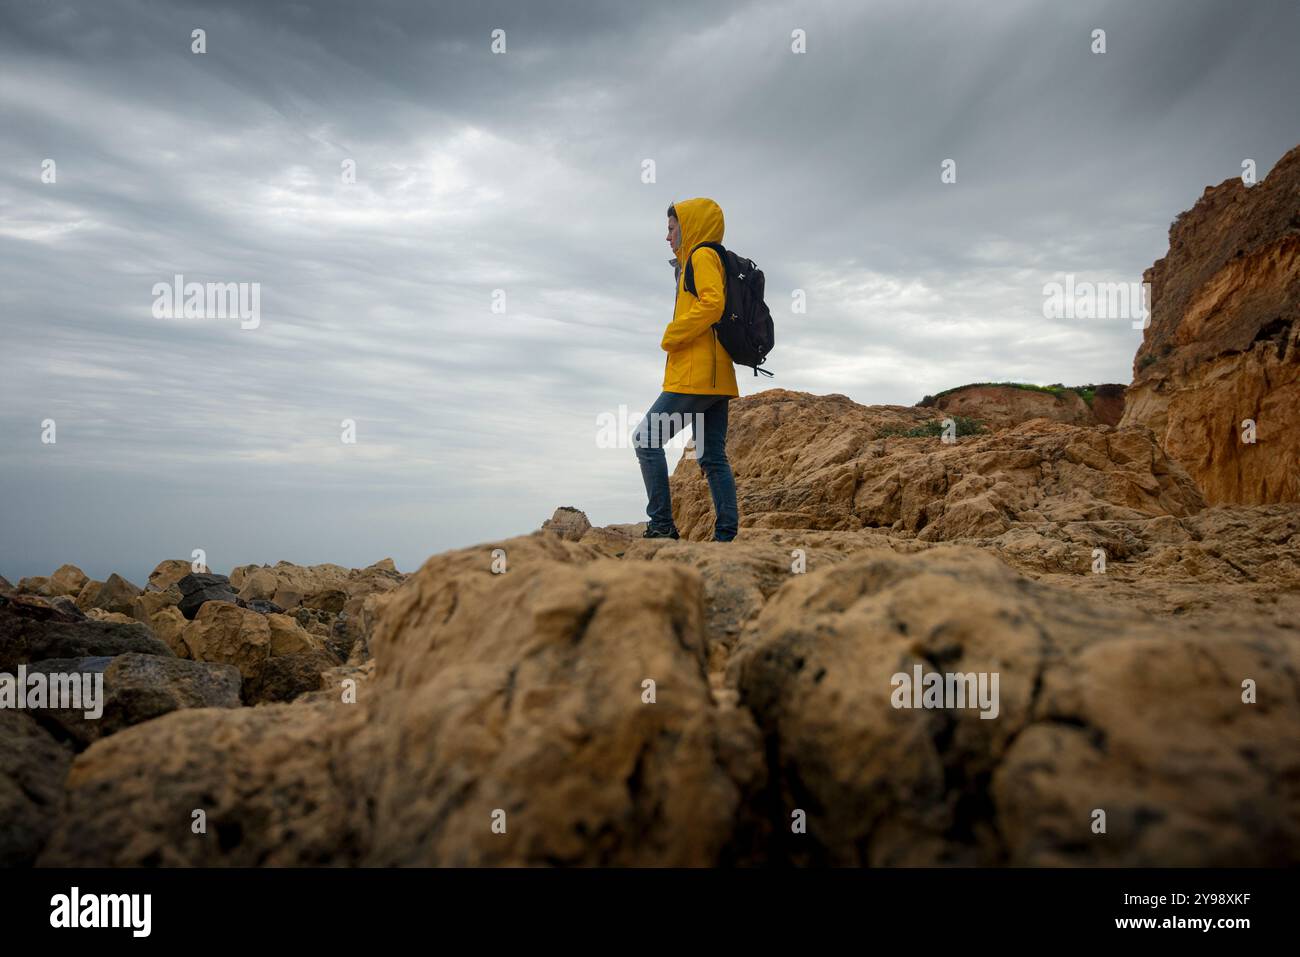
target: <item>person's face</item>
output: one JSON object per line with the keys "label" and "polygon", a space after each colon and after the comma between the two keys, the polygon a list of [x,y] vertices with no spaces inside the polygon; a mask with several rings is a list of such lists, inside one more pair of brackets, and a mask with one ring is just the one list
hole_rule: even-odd
{"label": "person's face", "polygon": [[669,216],[668,221],[668,230],[666,239],[672,250],[676,252],[680,242],[680,227],[677,219]]}

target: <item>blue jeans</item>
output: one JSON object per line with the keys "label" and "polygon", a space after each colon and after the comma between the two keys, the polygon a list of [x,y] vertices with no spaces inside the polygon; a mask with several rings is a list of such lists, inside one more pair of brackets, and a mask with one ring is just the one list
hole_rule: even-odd
{"label": "blue jeans", "polygon": [[715,513],[715,541],[731,541],[737,533],[738,515],[734,477],[725,451],[729,396],[691,394],[663,392],[638,425],[632,437],[648,498],[649,531],[664,534],[675,532],[666,459],[663,447],[678,432],[688,425],[693,427],[693,436],[699,463],[707,479]]}

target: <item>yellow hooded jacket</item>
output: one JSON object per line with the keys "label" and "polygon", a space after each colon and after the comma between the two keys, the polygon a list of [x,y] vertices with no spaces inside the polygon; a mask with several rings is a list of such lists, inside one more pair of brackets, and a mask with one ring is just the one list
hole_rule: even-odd
{"label": "yellow hooded jacket", "polygon": [[[694,250],[700,242],[722,242],[724,231],[723,213],[717,203],[707,198],[693,198],[674,203],[680,230],[680,245],[676,252],[680,264],[673,319],[666,328],[661,344],[667,355],[663,391],[680,393],[739,396],[732,360],[711,327],[722,315],[726,294],[725,276],[719,255],[712,249]],[[684,289],[686,257],[682,253],[693,254],[693,277],[697,294],[693,295]]]}

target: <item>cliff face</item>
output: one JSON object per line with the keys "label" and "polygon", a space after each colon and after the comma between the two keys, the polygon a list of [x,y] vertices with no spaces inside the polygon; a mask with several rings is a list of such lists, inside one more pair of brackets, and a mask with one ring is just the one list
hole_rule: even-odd
{"label": "cliff face", "polygon": [[[1300,432],[1293,428],[1292,412],[1300,406],[1300,352],[1298,346],[1300,305],[1300,150],[1298,146],[1282,158],[1263,182],[1249,188],[1236,178],[1207,189],[1198,203],[1171,226],[1169,252],[1143,275],[1151,285],[1151,321],[1135,358],[1133,383],[1128,390],[1122,424],[1151,427],[1165,451],[1187,468],[1210,503],[1254,504],[1300,500]],[[1255,423],[1253,439],[1244,420]]]}

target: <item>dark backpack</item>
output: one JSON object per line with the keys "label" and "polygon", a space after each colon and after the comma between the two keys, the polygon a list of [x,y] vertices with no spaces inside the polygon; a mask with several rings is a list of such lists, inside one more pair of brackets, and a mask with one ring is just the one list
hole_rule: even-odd
{"label": "dark backpack", "polygon": [[726,279],[726,295],[722,317],[713,326],[716,336],[735,364],[752,368],[756,377],[760,373],[770,377],[775,374],[760,368],[774,345],[774,324],[769,310],[764,301],[765,274],[752,261],[724,248],[720,243],[701,243],[692,250],[685,267],[684,289],[696,296],[692,260],[694,251],[703,248],[713,249],[720,257]]}

